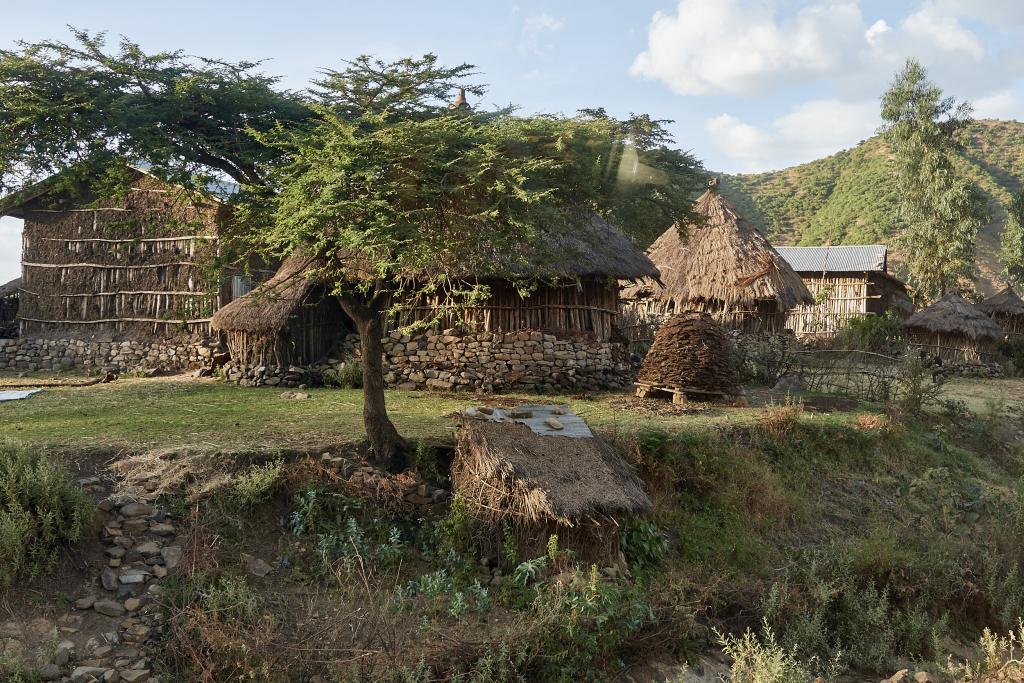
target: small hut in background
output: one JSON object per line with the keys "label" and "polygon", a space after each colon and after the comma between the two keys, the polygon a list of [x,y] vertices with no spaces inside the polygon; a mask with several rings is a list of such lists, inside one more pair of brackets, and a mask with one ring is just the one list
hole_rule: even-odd
{"label": "small hut in background", "polygon": [[636,473],[611,445],[599,437],[563,436],[536,433],[528,424],[466,419],[458,431],[458,443],[452,470],[453,491],[468,501],[475,516],[493,532],[483,539],[486,552],[501,557],[503,527],[509,527],[516,538],[520,557],[530,558],[544,555],[547,542],[551,534],[557,534],[560,547],[574,550],[583,561],[617,564],[620,554],[617,518],[630,514],[651,512],[652,505]]}
{"label": "small hut in background", "polygon": [[17,317],[19,306],[19,300],[22,278],[17,278],[0,286],[0,338],[10,338],[18,336],[18,328]]}
{"label": "small hut in background", "polygon": [[907,331],[911,344],[931,354],[950,361],[985,362],[996,354],[996,346],[1004,337],[1003,331],[993,320],[971,303],[956,293],[949,293],[930,306],[918,312],[902,323],[903,328]]}
{"label": "small hut in background", "polygon": [[718,191],[718,179],[713,179],[707,191],[697,200],[695,209],[704,219],[700,224],[674,225],[661,235],[646,252],[660,272],[660,279],[647,278],[637,284],[624,286],[623,328],[641,329],[646,325],[659,323],[674,314],[689,310],[705,312],[727,327],[747,332],[775,333],[784,330],[788,311],[802,304],[811,304],[815,301],[803,281],[769,243]]}
{"label": "small hut in background", "polygon": [[1024,301],[1010,286],[977,304],[977,308],[991,317],[1004,331],[1007,338],[1024,337]]}
{"label": "small hut in background", "polygon": [[719,398],[734,397],[740,394],[740,382],[733,345],[725,331],[709,314],[701,312],[686,312],[673,317],[658,330],[652,346],[645,357],[637,381],[637,395],[643,398],[665,393],[671,394],[673,402],[682,403],[688,395]]}
{"label": "small hut in background", "polygon": [[319,266],[317,259],[302,253],[290,255],[271,279],[217,311],[212,318],[212,329],[224,334],[233,360],[244,365],[260,365],[284,367],[308,365],[324,358],[353,326],[334,297],[328,295],[328,289],[312,277]]}
{"label": "small hut in background", "polygon": [[906,285],[888,272],[887,246],[883,245],[846,245],[815,247],[778,247],[777,251],[803,280],[816,302],[810,305],[802,305],[790,311],[786,326],[800,336],[833,336],[853,317],[891,313],[903,320],[913,313],[914,305],[907,291]]}

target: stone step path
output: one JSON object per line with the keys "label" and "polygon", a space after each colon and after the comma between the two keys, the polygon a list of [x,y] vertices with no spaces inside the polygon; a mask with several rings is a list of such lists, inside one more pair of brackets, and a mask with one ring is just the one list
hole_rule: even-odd
{"label": "stone step path", "polygon": [[[156,506],[156,494],[144,493],[140,495],[116,494],[98,502],[97,522],[107,565],[100,570],[90,589],[73,603],[73,611],[58,621],[66,631],[79,634],[79,645],[70,639],[59,641],[51,662],[41,669],[43,680],[79,683],[159,683],[159,677],[154,676],[150,648],[158,639],[162,618],[156,597],[161,582],[181,561],[182,547],[177,538],[177,528],[167,511]],[[111,629],[92,634],[83,644],[79,626],[87,619],[94,630],[97,624],[107,624]]]}

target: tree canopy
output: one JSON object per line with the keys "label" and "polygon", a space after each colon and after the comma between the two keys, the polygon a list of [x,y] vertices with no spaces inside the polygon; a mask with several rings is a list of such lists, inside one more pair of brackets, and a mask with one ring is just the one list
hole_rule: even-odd
{"label": "tree canopy", "polygon": [[1002,275],[1009,284],[1019,288],[1024,287],[1024,188],[1014,195],[1012,203],[1006,209],[1007,217],[1001,237],[1000,257],[1003,267]]}
{"label": "tree canopy", "polygon": [[927,298],[936,298],[958,287],[973,287],[976,235],[986,216],[983,198],[973,183],[957,174],[952,157],[959,147],[956,135],[970,120],[971,106],[943,96],[941,89],[928,79],[927,72],[916,60],[908,60],[904,68],[895,78],[882,99],[883,132],[892,149],[895,160],[895,179],[899,197],[899,218],[902,230],[899,240],[910,274],[910,282],[917,292]]}
{"label": "tree canopy", "polygon": [[0,50],[0,194],[16,191],[31,183],[74,168],[79,179],[93,179],[126,162],[147,163],[160,176],[187,187],[200,187],[226,176],[240,183],[259,183],[273,152],[250,133],[302,122],[310,116],[303,97],[277,88],[278,79],[259,72],[260,62],[232,62],[188,56],[179,51],[147,54],[136,44],[123,38],[115,51],[107,48],[105,35],[73,30],[75,42],[47,41],[19,44],[19,50]]}

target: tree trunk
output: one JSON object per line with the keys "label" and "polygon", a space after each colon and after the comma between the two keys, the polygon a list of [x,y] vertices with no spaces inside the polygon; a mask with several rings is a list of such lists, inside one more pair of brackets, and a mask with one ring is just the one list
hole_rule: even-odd
{"label": "tree trunk", "polygon": [[405,454],[407,445],[388,416],[385,403],[383,368],[383,354],[381,312],[372,307],[358,304],[348,297],[338,297],[343,308],[356,325],[360,340],[362,362],[364,405],[364,425],[376,462],[392,471],[399,471],[405,464]]}

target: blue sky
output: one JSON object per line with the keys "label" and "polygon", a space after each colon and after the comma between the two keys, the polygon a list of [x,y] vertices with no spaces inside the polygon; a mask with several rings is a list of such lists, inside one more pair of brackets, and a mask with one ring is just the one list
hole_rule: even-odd
{"label": "blue sky", "polygon": [[[282,76],[287,87],[301,88],[321,69],[363,52],[389,58],[433,51],[447,63],[476,63],[490,92],[476,107],[514,103],[524,110],[571,113],[582,107],[604,106],[616,116],[639,111],[676,121],[671,128],[680,147],[691,150],[711,169],[731,172],[768,170],[807,161],[853,145],[876,130],[879,94],[907,56],[919,57],[946,92],[975,102],[978,117],[1024,118],[1024,0],[813,0],[657,0],[566,2],[519,0],[515,2],[327,2],[251,0],[247,2],[181,0],[172,3],[38,0],[34,3],[8,3],[0,29],[0,48],[14,48],[16,41],[68,37],[66,25],[127,36],[148,50],[173,49],[232,60],[267,58],[264,70]],[[17,274],[20,227],[8,218],[0,221],[0,283]]]}

